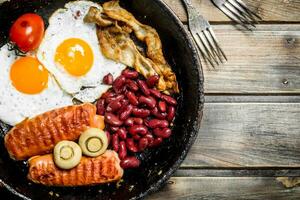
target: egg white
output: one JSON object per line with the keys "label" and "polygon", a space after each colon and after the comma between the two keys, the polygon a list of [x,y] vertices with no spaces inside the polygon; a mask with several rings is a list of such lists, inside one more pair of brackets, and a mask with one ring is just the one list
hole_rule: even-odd
{"label": "egg white", "polygon": [[0,120],[10,125],[15,125],[20,122],[27,118],[33,117],[37,115],[53,109],[73,104],[71,96],[63,92],[58,85],[53,77],[49,73],[48,82],[48,86],[41,93],[32,95],[27,94],[19,92],[12,84],[10,77],[10,70],[12,65],[18,57],[13,51],[9,51],[7,45],[5,45],[0,48],[0,59],[1,63],[0,72]]}
{"label": "egg white", "polygon": [[[104,91],[108,90],[109,86],[102,84],[102,80],[105,75],[109,73],[113,74],[114,78],[120,75],[125,66],[121,63],[117,63],[109,59],[105,58],[101,52],[96,32],[96,26],[93,24],[88,24],[84,23],[83,19],[92,5],[101,9],[101,5],[88,1],[74,1],[65,5],[65,8],[60,9],[53,13],[49,20],[49,25],[47,29],[43,40],[37,52],[37,56],[40,61],[55,77],[62,89],[82,102],[92,102],[99,98]],[[94,62],[89,72],[82,76],[73,76],[67,72],[64,68],[55,64],[55,55],[57,47],[64,41],[70,38],[78,38],[84,40],[91,48],[93,52]]]}

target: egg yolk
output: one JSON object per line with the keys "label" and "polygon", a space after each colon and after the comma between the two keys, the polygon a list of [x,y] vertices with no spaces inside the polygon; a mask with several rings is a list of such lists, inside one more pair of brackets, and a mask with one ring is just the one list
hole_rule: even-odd
{"label": "egg yolk", "polygon": [[48,72],[35,57],[22,57],[15,61],[11,67],[10,72],[10,78],[14,87],[20,92],[27,94],[37,94],[44,90],[47,87],[48,83]]}
{"label": "egg yolk", "polygon": [[90,70],[92,66],[94,61],[93,54],[91,47],[86,42],[81,39],[77,38],[71,38],[64,41],[57,47],[55,57],[55,63],[62,67],[70,74],[74,76],[80,76],[84,75]]}

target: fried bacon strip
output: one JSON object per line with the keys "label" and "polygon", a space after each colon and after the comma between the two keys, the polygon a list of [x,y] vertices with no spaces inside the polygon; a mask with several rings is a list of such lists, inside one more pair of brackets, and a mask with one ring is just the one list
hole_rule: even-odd
{"label": "fried bacon strip", "polygon": [[[153,74],[153,69],[156,74],[160,75],[160,79],[157,87],[158,89],[167,93],[178,93],[179,91],[175,75],[166,61],[163,55],[161,42],[158,33],[152,27],[142,24],[134,18],[132,14],[119,6],[119,1],[110,1],[103,4],[103,10],[100,10],[94,7],[91,7],[85,21],[91,23],[95,23],[100,27],[98,30],[98,38],[100,42],[101,49],[105,56],[116,61],[121,62],[129,66],[133,66],[138,71],[142,73],[146,78]],[[128,34],[132,31],[138,39],[146,44],[147,48],[146,54],[148,58],[143,57]],[[104,17],[114,21],[113,25],[109,26],[103,25],[102,21],[96,16]],[[119,24],[123,24],[120,27]],[[129,58],[125,57],[129,55]]]}
{"label": "fried bacon strip", "polygon": [[120,166],[120,161],[116,152],[108,150],[100,156],[93,158],[87,157],[83,157],[78,165],[70,170],[64,170],[57,168],[53,160],[53,155],[49,154],[41,156],[36,156],[30,159],[29,160],[29,166],[28,179],[34,182],[49,186],[73,186],[92,185],[111,182],[120,180],[123,175],[123,170]]}
{"label": "fried bacon strip", "polygon": [[162,48],[162,46],[159,35],[155,29],[149,26],[145,25],[141,23],[137,20],[135,18],[131,13],[119,6],[119,1],[110,1],[103,4],[103,12],[109,17],[114,20],[123,22],[130,26],[133,30],[137,38],[142,41],[146,43],[147,47],[147,56],[151,59],[156,63],[163,64],[167,64],[167,63],[163,55]]}
{"label": "fried bacon strip", "polygon": [[132,66],[139,72],[146,77],[157,74],[156,73],[153,68],[154,64],[151,60],[146,58],[139,52],[134,43],[130,38],[129,34],[122,30],[122,28],[113,27],[109,27],[104,29],[100,28],[97,33],[99,39],[100,45],[102,52],[106,57],[122,63],[128,66]]}
{"label": "fried bacon strip", "polygon": [[96,115],[96,108],[93,104],[85,103],[87,104],[75,105],[53,110],[37,116],[31,119],[24,120],[9,131],[5,138],[5,146],[11,157],[16,160],[24,160],[30,157],[51,152],[55,144],[62,140],[68,140],[73,141],[79,138],[80,134],[89,127],[99,128],[99,117],[101,116]]}
{"label": "fried bacon strip", "polygon": [[84,22],[87,23],[94,23],[96,21],[99,26],[104,27],[109,26],[114,24],[114,20],[112,20],[108,18],[103,14],[103,10],[95,7],[90,7],[89,12],[87,14],[84,18]]}

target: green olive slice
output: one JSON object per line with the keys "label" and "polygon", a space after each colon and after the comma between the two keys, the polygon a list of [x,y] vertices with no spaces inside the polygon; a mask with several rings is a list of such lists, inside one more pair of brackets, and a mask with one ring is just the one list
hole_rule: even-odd
{"label": "green olive slice", "polygon": [[62,169],[69,169],[73,168],[79,164],[82,156],[82,151],[80,147],[77,143],[71,141],[67,141],[66,140],[58,142],[54,148],[54,161],[57,166]]}
{"label": "green olive slice", "polygon": [[79,144],[81,148],[84,155],[92,157],[96,157],[104,153],[106,150],[108,146],[108,140],[106,135],[105,132],[100,129],[94,128],[90,128],[88,129],[82,133],[79,139]]}

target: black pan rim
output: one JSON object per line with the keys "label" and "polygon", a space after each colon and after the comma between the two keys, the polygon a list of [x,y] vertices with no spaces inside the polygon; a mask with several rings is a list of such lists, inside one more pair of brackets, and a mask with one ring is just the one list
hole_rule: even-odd
{"label": "black pan rim", "polygon": [[[197,84],[198,91],[196,95],[198,99],[198,114],[197,118],[192,121],[191,124],[194,130],[179,158],[172,166],[168,171],[161,175],[163,177],[144,192],[135,197],[134,199],[140,199],[159,190],[179,167],[186,157],[188,152],[195,141],[198,134],[198,131],[200,128],[203,113],[204,99],[204,86],[203,88],[204,79],[202,67],[198,53],[197,49],[189,32],[185,28],[183,24],[179,18],[169,6],[162,0],[156,0],[152,3],[158,4],[164,11],[167,14],[172,18],[178,27],[181,33],[185,38],[189,46],[193,53],[193,58],[192,56],[193,63],[197,66],[198,86]],[[6,183],[0,178],[0,184],[4,186],[9,192],[18,197],[25,200],[32,200],[25,196]]]}

